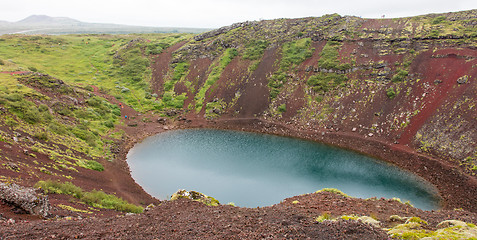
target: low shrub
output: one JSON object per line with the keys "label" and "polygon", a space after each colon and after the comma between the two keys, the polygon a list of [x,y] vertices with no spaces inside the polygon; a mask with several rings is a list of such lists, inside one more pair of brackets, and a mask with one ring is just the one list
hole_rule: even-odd
{"label": "low shrub", "polygon": [[307,84],[313,87],[314,92],[326,92],[330,90],[330,89],[342,84],[348,80],[347,76],[343,74],[331,73],[320,73],[312,76],[308,79]]}
{"label": "low shrub", "polygon": [[350,196],[344,193],[340,190],[333,188],[324,188],[321,190],[316,191],[316,193],[324,192],[328,192],[344,196],[345,197],[350,197]]}
{"label": "low shrub", "polygon": [[35,184],[36,189],[37,188],[41,188],[45,193],[45,194],[49,193],[53,193],[71,195],[76,198],[82,199],[83,195],[83,190],[79,187],[76,186],[70,182],[66,182],[62,183],[58,181],[46,180],[48,181],[40,181]]}
{"label": "low shrub", "polygon": [[45,132],[38,132],[34,134],[34,137],[40,140],[47,141],[48,139],[48,134]]}
{"label": "low shrub", "polygon": [[96,146],[96,138],[94,133],[92,133],[87,127],[86,129],[82,126],[78,126],[72,129],[71,128],[71,132],[77,137],[83,140],[91,146],[94,147]]}
{"label": "low shrub", "polygon": [[268,41],[260,40],[252,40],[246,45],[242,58],[248,60],[257,60],[261,58],[265,50],[270,44]]}
{"label": "low shrub", "polygon": [[114,128],[114,122],[111,120],[107,120],[109,121],[104,122],[104,125],[109,128]]}
{"label": "low shrub", "polygon": [[71,195],[76,198],[80,199],[83,202],[91,206],[100,208],[111,209],[124,212],[140,213],[144,210],[142,207],[131,204],[124,200],[113,195],[104,193],[103,191],[94,190],[90,192],[86,192],[81,188],[76,186],[70,182],[66,182],[62,183],[58,181],[46,180],[48,181],[40,181],[34,185],[35,187],[40,188],[46,193],[53,193]]}
{"label": "low shrub", "polygon": [[438,16],[440,17],[436,17],[431,20],[431,24],[436,25],[441,23],[446,20],[446,17],[444,16]]}
{"label": "low shrub", "polygon": [[87,166],[85,167],[92,170],[101,171],[99,172],[104,171],[104,169],[103,165],[96,161],[92,160],[87,160],[85,164]]}
{"label": "low shrub", "polygon": [[42,121],[42,118],[38,110],[35,105],[35,107],[31,107],[24,110],[23,114],[19,114],[19,117],[27,122],[27,123],[32,124]]}
{"label": "low shrub", "polygon": [[140,213],[144,210],[142,207],[131,204],[124,200],[113,195],[107,194],[101,191],[93,190],[93,191],[85,193],[81,200],[85,202],[85,203],[94,207],[118,210],[118,211],[127,212]]}
{"label": "low shrub", "polygon": [[48,126],[48,128],[50,131],[60,135],[64,135],[67,134],[68,131],[66,127],[62,124],[55,121],[52,121]]}
{"label": "low shrub", "polygon": [[400,82],[404,80],[408,75],[408,71],[404,70],[400,69],[402,70],[400,70],[392,77],[391,81],[394,82]]}
{"label": "low shrub", "polygon": [[40,104],[38,108],[38,109],[40,112],[44,112],[49,110],[48,106],[44,104]]}
{"label": "low shrub", "polygon": [[312,57],[313,50],[314,49],[310,48],[311,44],[311,38],[306,38],[291,42],[286,42],[283,46],[282,53],[282,58],[281,67],[284,71],[284,69],[288,69],[293,64],[297,65],[301,63],[308,58]]}
{"label": "low shrub", "polygon": [[394,88],[391,87],[386,90],[386,94],[389,99],[393,99],[396,95],[396,93],[394,89]]}

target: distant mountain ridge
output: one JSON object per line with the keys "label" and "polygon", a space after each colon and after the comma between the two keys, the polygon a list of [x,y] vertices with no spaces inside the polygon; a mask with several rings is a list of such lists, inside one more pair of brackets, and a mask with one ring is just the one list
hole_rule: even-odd
{"label": "distant mountain ridge", "polygon": [[0,35],[5,34],[83,34],[90,33],[97,34],[106,33],[113,34],[142,33],[201,33],[212,29],[188,28],[160,27],[151,27],[137,26],[103,23],[90,23],[81,21],[67,17],[53,17],[45,15],[32,15],[16,22],[11,22],[0,20]]}
{"label": "distant mountain ridge", "polygon": [[15,24],[30,24],[34,25],[49,24],[63,24],[61,25],[68,24],[77,24],[82,23],[81,21],[74,19],[66,17],[52,17],[45,15],[32,15],[30,16],[14,23]]}

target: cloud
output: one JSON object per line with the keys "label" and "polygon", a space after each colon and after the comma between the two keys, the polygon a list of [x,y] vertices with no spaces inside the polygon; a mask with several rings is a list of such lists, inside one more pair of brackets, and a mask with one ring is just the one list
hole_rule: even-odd
{"label": "cloud", "polygon": [[180,0],[176,1],[166,0],[153,1],[145,0],[136,0],[132,1],[120,0],[16,0],[3,2],[0,11],[0,20],[17,21],[33,14],[45,14],[51,16],[60,16],[69,17],[88,22],[99,22],[151,26],[202,27],[213,28],[249,20],[308,17],[334,13],[372,18],[377,18],[384,14],[388,17],[399,17],[419,15],[428,13],[456,11],[477,8],[477,0],[425,0],[421,1],[409,0],[393,1],[371,0],[364,0],[360,1],[350,0],[319,1],[315,0],[221,0]]}

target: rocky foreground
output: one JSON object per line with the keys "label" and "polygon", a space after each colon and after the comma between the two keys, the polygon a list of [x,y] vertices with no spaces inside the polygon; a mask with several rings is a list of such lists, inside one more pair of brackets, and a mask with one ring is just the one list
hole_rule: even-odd
{"label": "rocky foreground", "polygon": [[[394,200],[378,199],[357,199],[348,197],[340,193],[322,192],[288,198],[281,203],[270,207],[256,208],[242,208],[229,205],[208,206],[200,202],[182,198],[174,201],[165,201],[142,214],[130,214],[106,218],[89,218],[85,219],[74,217],[58,220],[27,222],[1,222],[0,238],[5,239],[168,239],[330,239],[387,239],[391,236],[418,238],[428,236],[446,238],[463,238],[476,236],[477,228],[472,223],[477,223],[477,214],[464,211],[422,211]],[[442,221],[442,219],[454,219],[451,221]],[[450,234],[449,229],[455,231]]]}

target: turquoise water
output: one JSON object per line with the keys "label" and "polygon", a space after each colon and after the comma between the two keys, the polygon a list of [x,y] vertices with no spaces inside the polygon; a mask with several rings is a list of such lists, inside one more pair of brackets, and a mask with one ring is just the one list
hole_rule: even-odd
{"label": "turquoise water", "polygon": [[435,188],[411,174],[391,165],[357,153],[308,141],[277,136],[242,132],[204,129],[173,130],[150,137],[133,147],[127,156],[132,176],[148,193],[160,199],[167,199],[179,189],[194,190],[214,197],[223,204],[234,202],[237,206],[248,207],[267,206],[275,204],[286,198],[319,190],[325,188],[336,188],[351,196],[363,198],[376,197],[392,198],[397,197],[404,201],[409,201],[416,207],[427,210],[439,208]]}

